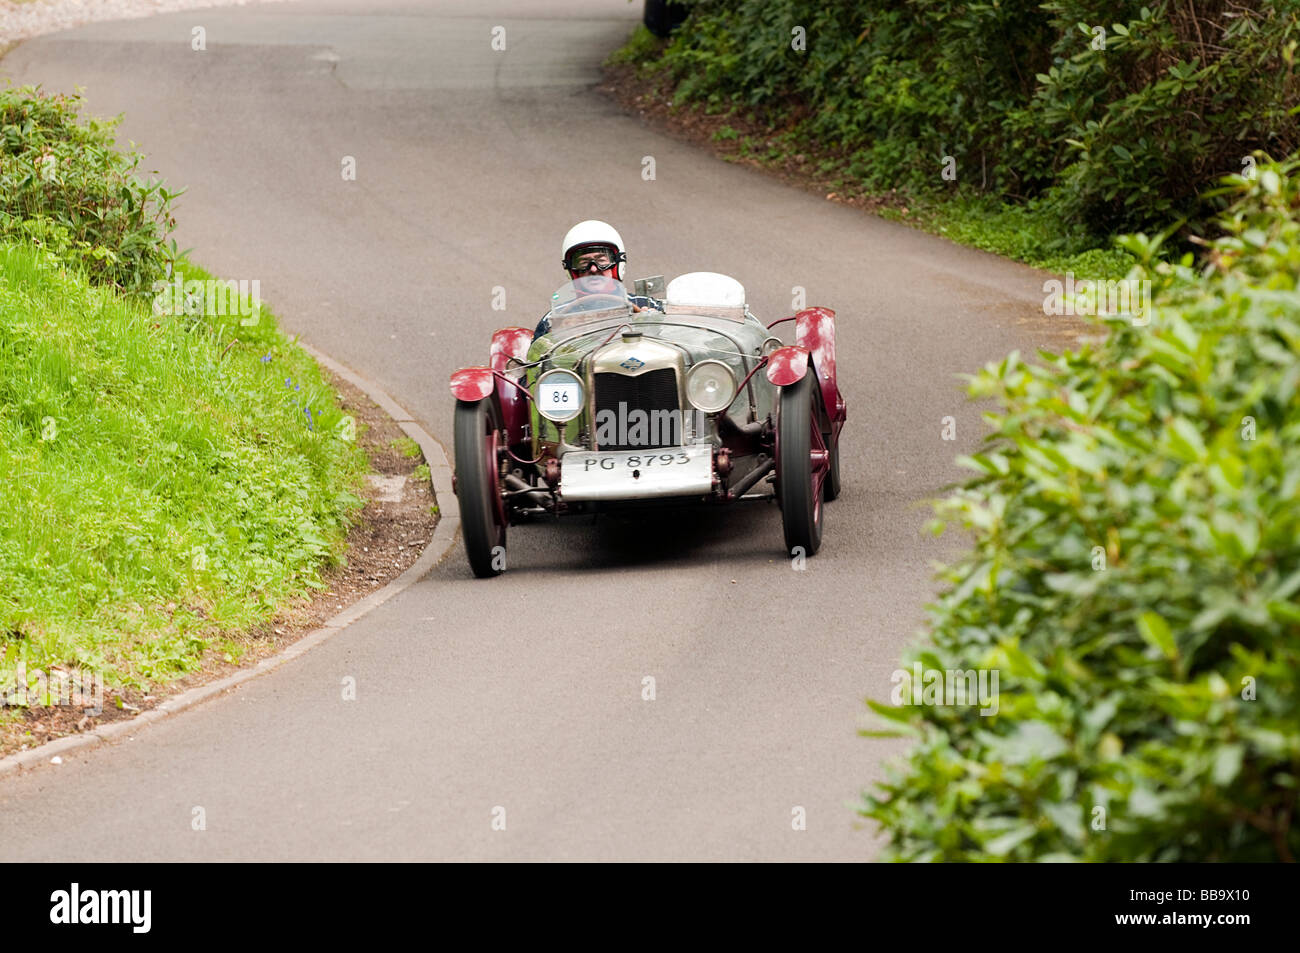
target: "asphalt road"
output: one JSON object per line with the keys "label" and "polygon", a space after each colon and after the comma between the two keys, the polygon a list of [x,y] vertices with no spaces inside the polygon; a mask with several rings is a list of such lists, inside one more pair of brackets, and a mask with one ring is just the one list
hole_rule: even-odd
{"label": "asphalt road", "polygon": [[[650,131],[594,91],[601,61],[632,29],[641,7],[619,0],[550,3],[310,2],[207,10],[88,27],[27,42],[0,61],[0,75],[62,91],[83,85],[91,115],[127,114],[121,130],[172,185],[184,184],[178,241],[224,277],[256,279],[287,329],[380,383],[451,449],[450,370],[484,362],[494,327],[534,323],[561,280],[559,239],[575,220],[601,217],[622,230],[634,276],[710,269],[736,275],[760,317],[788,315],[794,286],[839,313],[839,376],[847,399],[842,498],[828,507],[824,549],[798,573],[785,558],[777,508],[760,503],[666,520],[579,520],[512,530],[509,573],[493,581],[473,580],[459,547],[426,579],[291,665],[134,736],[0,781],[0,860],[575,858],[867,859],[879,844],[851,807],[899,745],[856,737],[864,696],[888,698],[892,673],[934,590],[930,565],[954,544],[922,536],[923,499],[960,474],[951,459],[976,444],[983,430],[955,375],[1043,342],[1041,274],[823,200]],[[957,441],[940,439],[944,416],[957,418]],[[343,677],[356,678],[357,701],[342,701]],[[495,286],[506,288],[507,311],[490,309]],[[492,27],[505,27],[506,51],[492,50]],[[656,700],[642,700],[643,677],[655,677]],[[206,50],[191,49],[194,27],[205,28]],[[794,808],[806,810],[806,830],[791,829]],[[192,830],[194,807],[203,807],[207,830]],[[341,175],[345,156],[355,157],[355,182]],[[505,807],[506,830],[492,829],[495,807]],[[644,156],[654,156],[656,178],[642,179]]]}

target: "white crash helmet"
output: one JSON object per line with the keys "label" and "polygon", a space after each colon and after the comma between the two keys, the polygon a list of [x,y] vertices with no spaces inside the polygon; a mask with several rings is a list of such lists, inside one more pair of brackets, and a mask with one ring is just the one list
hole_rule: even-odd
{"label": "white crash helmet", "polygon": [[562,245],[562,265],[570,277],[574,277],[574,268],[570,265],[575,255],[602,248],[608,248],[613,265],[613,277],[622,282],[623,277],[622,266],[627,260],[621,236],[610,224],[596,220],[587,220],[574,225],[565,235]]}

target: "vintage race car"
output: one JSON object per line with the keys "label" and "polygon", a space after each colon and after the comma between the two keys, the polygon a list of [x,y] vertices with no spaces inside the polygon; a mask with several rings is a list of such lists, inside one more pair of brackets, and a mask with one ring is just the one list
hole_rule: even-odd
{"label": "vintage race car", "polygon": [[[765,325],[748,311],[743,285],[726,275],[697,271],[677,278],[647,307],[636,307],[621,282],[595,275],[574,279],[556,291],[541,335],[522,327],[503,328],[493,333],[488,366],[457,369],[449,382],[455,399],[455,485],[467,558],[476,577],[490,577],[505,569],[507,527],[526,518],[648,505],[659,502],[715,504],[774,497],[781,509],[786,549],[811,556],[820,548],[824,503],[840,493],[839,438],[847,410],[836,381],[834,311],[816,306]],[[785,346],[771,329],[793,321],[795,344]],[[661,277],[636,282],[636,292],[662,292]]]}

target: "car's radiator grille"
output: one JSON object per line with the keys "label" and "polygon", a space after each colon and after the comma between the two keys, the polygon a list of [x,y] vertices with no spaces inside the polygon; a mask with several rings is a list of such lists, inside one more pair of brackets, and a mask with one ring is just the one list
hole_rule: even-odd
{"label": "car's radiator grille", "polygon": [[[594,397],[596,433],[600,449],[623,450],[672,446],[681,441],[676,372],[671,367],[634,376],[612,373],[595,373],[594,378]],[[648,418],[658,424],[645,426],[644,441],[631,425],[636,422],[628,420],[631,412],[638,409],[646,412]],[[651,415],[654,411],[669,412],[660,414],[657,418]],[[601,426],[603,420],[612,422],[612,426]]]}

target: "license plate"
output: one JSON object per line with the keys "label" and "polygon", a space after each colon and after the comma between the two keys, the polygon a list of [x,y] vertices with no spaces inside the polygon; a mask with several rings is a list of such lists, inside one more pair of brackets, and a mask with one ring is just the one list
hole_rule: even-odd
{"label": "license plate", "polygon": [[561,458],[560,492],[563,499],[572,501],[634,499],[709,494],[713,485],[712,445],[699,445],[635,451],[593,451],[571,450]]}

